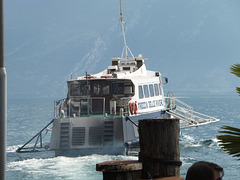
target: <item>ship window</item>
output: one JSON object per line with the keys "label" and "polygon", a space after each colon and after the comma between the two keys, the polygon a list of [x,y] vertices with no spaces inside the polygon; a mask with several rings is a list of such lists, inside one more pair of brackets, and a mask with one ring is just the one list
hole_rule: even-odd
{"label": "ship window", "polygon": [[159,84],[160,96],[162,94],[161,89],[161,84],[159,82]]}
{"label": "ship window", "polygon": [[150,84],[149,86],[150,96],[153,97],[154,95],[154,93],[153,84]]}
{"label": "ship window", "polygon": [[100,90],[101,92],[100,86],[101,88],[100,84],[94,84],[94,90],[93,88],[94,92],[94,95],[100,95]]}
{"label": "ship window", "polygon": [[114,94],[124,94],[124,83],[115,83],[112,85],[113,93]]}
{"label": "ship window", "polygon": [[143,97],[143,89],[141,85],[138,86],[139,94],[139,99],[142,99]]}
{"label": "ship window", "polygon": [[90,88],[89,85],[80,84],[80,94],[81,96],[88,95],[86,94],[91,92],[89,92]]}
{"label": "ship window", "polygon": [[123,67],[123,71],[129,71],[130,69],[130,67]]}
{"label": "ship window", "polygon": [[104,95],[109,94],[109,85],[103,85],[103,94],[106,94]]}
{"label": "ship window", "polygon": [[145,98],[148,98],[149,96],[149,94],[148,85],[145,85],[143,86]]}
{"label": "ship window", "polygon": [[158,84],[154,84],[155,94],[157,96],[159,96],[159,89]]}
{"label": "ship window", "polygon": [[78,84],[71,84],[70,95],[73,96],[79,96],[80,94],[80,85]]}

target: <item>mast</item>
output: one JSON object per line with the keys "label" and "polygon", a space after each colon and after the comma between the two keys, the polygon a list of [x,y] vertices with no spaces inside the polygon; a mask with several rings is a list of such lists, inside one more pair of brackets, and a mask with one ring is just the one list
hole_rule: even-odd
{"label": "mast", "polygon": [[120,18],[122,33],[123,33],[124,45],[122,53],[121,58],[123,58],[125,52],[125,57],[127,60],[128,56],[128,50],[129,52],[133,58],[134,56],[131,51],[127,45],[125,34],[124,28],[124,24],[123,17],[122,13],[121,0],[120,1]]}

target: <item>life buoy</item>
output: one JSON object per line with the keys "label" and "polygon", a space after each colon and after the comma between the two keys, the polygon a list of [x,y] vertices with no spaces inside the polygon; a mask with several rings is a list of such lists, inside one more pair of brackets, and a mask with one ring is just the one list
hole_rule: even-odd
{"label": "life buoy", "polygon": [[134,107],[134,114],[137,114],[137,109],[138,111],[137,106],[137,102],[135,102],[134,105],[135,109]]}
{"label": "life buoy", "polygon": [[130,108],[131,115],[133,115],[135,110],[134,111],[135,107],[135,103],[130,102],[129,104]]}

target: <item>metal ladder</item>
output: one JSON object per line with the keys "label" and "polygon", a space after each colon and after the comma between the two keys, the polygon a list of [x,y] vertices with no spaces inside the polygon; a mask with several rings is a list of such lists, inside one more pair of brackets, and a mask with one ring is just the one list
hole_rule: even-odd
{"label": "metal ladder", "polygon": [[193,111],[193,108],[185,103],[174,97],[170,97],[173,98],[174,98],[174,106],[171,105],[170,108],[168,108],[166,112],[172,116],[172,117],[180,119],[180,128],[194,127],[215,122],[219,121],[219,119],[203,114],[195,111]]}

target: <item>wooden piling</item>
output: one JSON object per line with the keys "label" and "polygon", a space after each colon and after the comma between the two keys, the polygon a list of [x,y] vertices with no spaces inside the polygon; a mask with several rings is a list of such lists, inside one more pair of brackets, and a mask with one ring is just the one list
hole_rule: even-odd
{"label": "wooden piling", "polygon": [[179,119],[147,119],[139,121],[139,134],[140,146],[139,161],[109,161],[97,164],[95,170],[103,172],[103,180],[138,180],[143,179],[166,180],[183,180],[184,178],[180,177],[180,165],[181,167],[179,144],[179,136],[180,130]]}
{"label": "wooden piling", "polygon": [[180,133],[179,120],[177,119],[147,119],[139,121],[140,152],[139,155],[139,159],[143,165],[142,178],[157,178],[173,176],[180,176],[180,169],[181,163],[180,159],[179,142],[179,131]]}
{"label": "wooden piling", "polygon": [[103,180],[136,180],[141,178],[142,170],[142,163],[139,161],[130,160],[126,161],[122,160],[117,160],[119,161],[108,161],[97,164],[96,165],[96,170],[98,171],[102,171],[103,175]]}

